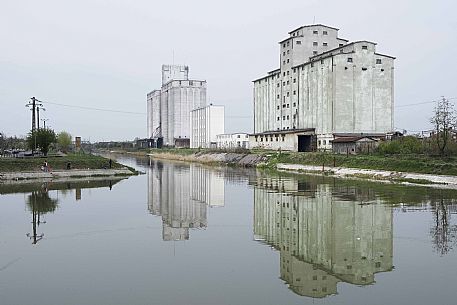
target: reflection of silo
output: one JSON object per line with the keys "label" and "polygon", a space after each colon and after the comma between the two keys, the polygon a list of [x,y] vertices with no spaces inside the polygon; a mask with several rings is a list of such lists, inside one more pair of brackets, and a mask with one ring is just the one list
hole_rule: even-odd
{"label": "reflection of silo", "polygon": [[163,223],[163,240],[167,241],[172,240],[185,240],[189,239],[189,228],[205,228],[207,225],[207,206],[205,201],[196,200],[191,196],[191,192],[196,188],[201,188],[200,183],[208,183],[205,179],[201,180],[197,180],[195,185],[191,176],[190,165],[179,163],[173,163],[154,161],[150,167],[148,183],[148,207],[151,213],[155,215],[161,215]]}
{"label": "reflection of silo", "polygon": [[198,165],[192,164],[190,168],[191,172],[192,186],[192,199],[201,202],[208,204],[211,207],[220,207],[224,206],[225,202],[224,194],[225,192],[224,180],[223,176],[214,171],[210,170]]}
{"label": "reflection of silo", "polygon": [[[337,282],[341,281],[361,285],[373,283],[375,272],[388,271],[392,269],[392,209],[378,201],[368,205],[360,205],[357,194],[362,194],[357,190],[350,189],[345,193],[334,194],[334,188],[324,184],[309,187],[314,191],[308,193],[306,190],[291,190],[281,193],[276,191],[290,188],[282,185],[281,181],[271,181],[263,177],[254,191],[254,228],[255,238],[273,246],[281,252],[281,278],[287,282],[292,290],[301,295],[320,297],[336,293]],[[348,202],[348,194],[357,196]],[[363,199],[367,198],[364,192]]]}

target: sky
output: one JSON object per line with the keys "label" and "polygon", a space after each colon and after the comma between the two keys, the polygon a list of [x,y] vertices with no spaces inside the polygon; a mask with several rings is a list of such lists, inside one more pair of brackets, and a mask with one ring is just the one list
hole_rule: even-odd
{"label": "sky", "polygon": [[[339,36],[353,41],[366,40],[377,42],[377,52],[395,56],[395,128],[412,132],[430,129],[429,119],[432,115],[435,101],[443,95],[457,103],[456,71],[457,29],[457,0],[388,0],[384,1],[352,0],[340,1],[320,0],[278,1],[260,0],[242,1],[238,0],[224,1],[206,0],[176,1],[56,0],[0,0],[0,131],[9,135],[25,135],[31,127],[31,111],[24,106],[34,96],[44,102],[45,111],[39,117],[48,119],[47,124],[57,132],[64,130],[90,141],[129,140],[146,137],[146,93],[161,87],[161,64],[188,64],[190,78],[207,80],[209,103],[225,106],[225,132],[253,132],[253,81],[279,66],[279,42],[288,36],[288,32],[302,25],[321,23],[340,29]],[[62,106],[57,104],[121,111],[112,112]]]}

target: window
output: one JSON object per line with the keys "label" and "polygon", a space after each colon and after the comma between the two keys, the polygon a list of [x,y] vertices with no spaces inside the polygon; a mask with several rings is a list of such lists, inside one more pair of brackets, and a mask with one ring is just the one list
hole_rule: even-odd
{"label": "window", "polygon": [[313,34],[318,34],[318,32],[319,31],[315,30],[314,29]]}
{"label": "window", "polygon": [[311,67],[314,67],[314,63],[311,63]]}
{"label": "window", "polygon": [[283,86],[287,85],[286,84],[286,82],[283,82]]}
{"label": "window", "polygon": [[281,109],[280,108],[279,104],[277,107],[277,110]]}
{"label": "window", "polygon": [[381,69],[381,72],[384,72],[384,69]]}
{"label": "window", "polygon": [[380,59],[376,59],[376,64],[381,64],[382,62],[382,60]]}
{"label": "window", "polygon": [[366,67],[362,67],[362,71],[366,71],[368,69]]}
{"label": "window", "polygon": [[362,50],[367,50],[368,49],[366,45],[363,45],[362,48]]}
{"label": "window", "polygon": [[291,62],[290,61],[290,59],[287,59],[287,63]]}
{"label": "window", "polygon": [[293,33],[293,36],[297,35],[295,34],[297,33]]}
{"label": "window", "polygon": [[327,31],[323,31],[323,35],[328,35],[328,32]]}
{"label": "window", "polygon": [[328,46],[328,43],[327,42],[323,42],[323,46]]}
{"label": "window", "polygon": [[277,117],[277,121],[281,120],[280,119],[280,117]]}
{"label": "window", "polygon": [[289,75],[289,71],[287,71],[287,75]]}
{"label": "window", "polygon": [[287,55],[286,54],[286,52],[283,52],[283,56]]}
{"label": "window", "polygon": [[339,46],[339,47],[343,47],[345,45],[340,43]]}
{"label": "window", "polygon": [[285,116],[283,116],[283,120],[285,120]]}
{"label": "window", "polygon": [[237,138],[240,138],[240,135],[237,135]]}
{"label": "window", "polygon": [[294,89],[293,94],[294,95],[296,95],[296,91]]}
{"label": "window", "polygon": [[279,93],[277,96],[278,100],[280,97]]}
{"label": "window", "polygon": [[279,88],[280,87],[280,83],[277,83],[277,87]]}
{"label": "window", "polygon": [[296,118],[296,114],[294,114],[293,116],[294,120]]}
{"label": "window", "polygon": [[351,62],[352,64],[353,60],[351,57],[350,57],[348,57],[347,62]]}
{"label": "window", "polygon": [[293,106],[296,107],[296,103],[293,103]]}
{"label": "window", "polygon": [[281,105],[283,106],[284,109],[286,106],[286,104]]}
{"label": "window", "polygon": [[290,52],[290,50],[287,50],[287,54],[291,53]]}
{"label": "window", "polygon": [[323,145],[326,145],[326,140],[323,140]]}
{"label": "window", "polygon": [[320,147],[321,143],[321,140],[318,140],[318,144]]}
{"label": "window", "polygon": [[297,45],[301,45],[301,41],[299,40],[297,40],[296,43]]}
{"label": "window", "polygon": [[296,78],[294,78],[293,81],[293,83],[296,83]]}
{"label": "window", "polygon": [[287,96],[289,96],[289,92],[287,92]]}
{"label": "window", "polygon": [[313,46],[318,46],[318,42],[314,41],[316,42],[313,42]]}
{"label": "window", "polygon": [[287,86],[289,83],[289,79],[287,82]]}
{"label": "window", "polygon": [[286,60],[283,60],[283,64],[284,66],[286,62],[284,61]]}
{"label": "window", "polygon": [[286,44],[284,42],[283,45],[284,49],[286,46]]}
{"label": "window", "polygon": [[288,42],[287,40],[287,46],[291,45],[290,44],[289,40]]}
{"label": "window", "polygon": [[290,104],[287,104],[287,108],[290,108]]}
{"label": "window", "polygon": [[189,81],[189,85],[192,86],[193,85],[193,81]]}
{"label": "window", "polygon": [[321,64],[324,64],[324,60],[321,60]]}
{"label": "window", "polygon": [[293,73],[296,73],[296,68],[293,68]]}
{"label": "window", "polygon": [[319,53],[317,51],[313,51],[313,55],[317,55]]}

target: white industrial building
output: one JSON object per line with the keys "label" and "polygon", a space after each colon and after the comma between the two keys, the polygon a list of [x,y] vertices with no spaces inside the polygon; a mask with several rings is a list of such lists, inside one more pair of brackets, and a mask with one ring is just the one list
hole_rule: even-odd
{"label": "white industrial building", "polygon": [[236,149],[238,148],[249,149],[249,135],[246,133],[235,133],[231,134],[218,134],[216,138],[217,148],[220,149]]}
{"label": "white industrial building", "polygon": [[194,109],[190,113],[191,121],[190,132],[190,148],[216,148],[216,135],[224,133],[224,106],[214,105],[211,104],[207,106]]}
{"label": "white industrial building", "polygon": [[349,136],[362,135],[374,137],[381,137],[394,130],[393,120],[394,114],[394,57],[382,54],[376,52],[376,43],[365,41],[350,42],[338,37],[338,29],[323,25],[317,24],[300,27],[290,32],[289,37],[280,42],[280,67],[267,75],[254,81],[254,133],[250,137],[250,147],[254,147],[300,151],[311,151],[317,149],[331,149],[331,141],[340,136]]}
{"label": "white industrial building", "polygon": [[168,146],[189,147],[190,143],[190,111],[194,109],[206,106],[206,81],[200,80],[190,80],[188,76],[189,70],[188,66],[170,65],[162,65],[162,86],[160,90],[155,90],[147,94],[147,112],[148,138],[151,139],[155,147]]}

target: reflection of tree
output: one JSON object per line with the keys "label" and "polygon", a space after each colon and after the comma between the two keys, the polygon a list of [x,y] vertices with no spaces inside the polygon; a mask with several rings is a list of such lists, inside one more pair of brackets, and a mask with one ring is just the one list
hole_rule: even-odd
{"label": "reflection of tree", "polygon": [[26,203],[29,209],[32,213],[32,218],[33,230],[32,234],[28,233],[27,236],[33,240],[32,244],[35,244],[42,239],[44,235],[43,233],[39,234],[37,233],[37,229],[41,223],[46,223],[41,220],[41,216],[48,213],[53,213],[56,209],[58,204],[58,200],[50,198],[48,192],[45,190],[42,191],[33,191],[28,197]]}
{"label": "reflection of tree", "polygon": [[443,199],[442,199],[432,204],[433,208],[434,216],[434,225],[430,231],[435,250],[441,255],[445,255],[452,250],[457,243],[457,225],[452,225],[451,218],[450,207],[453,206],[449,204]]}

